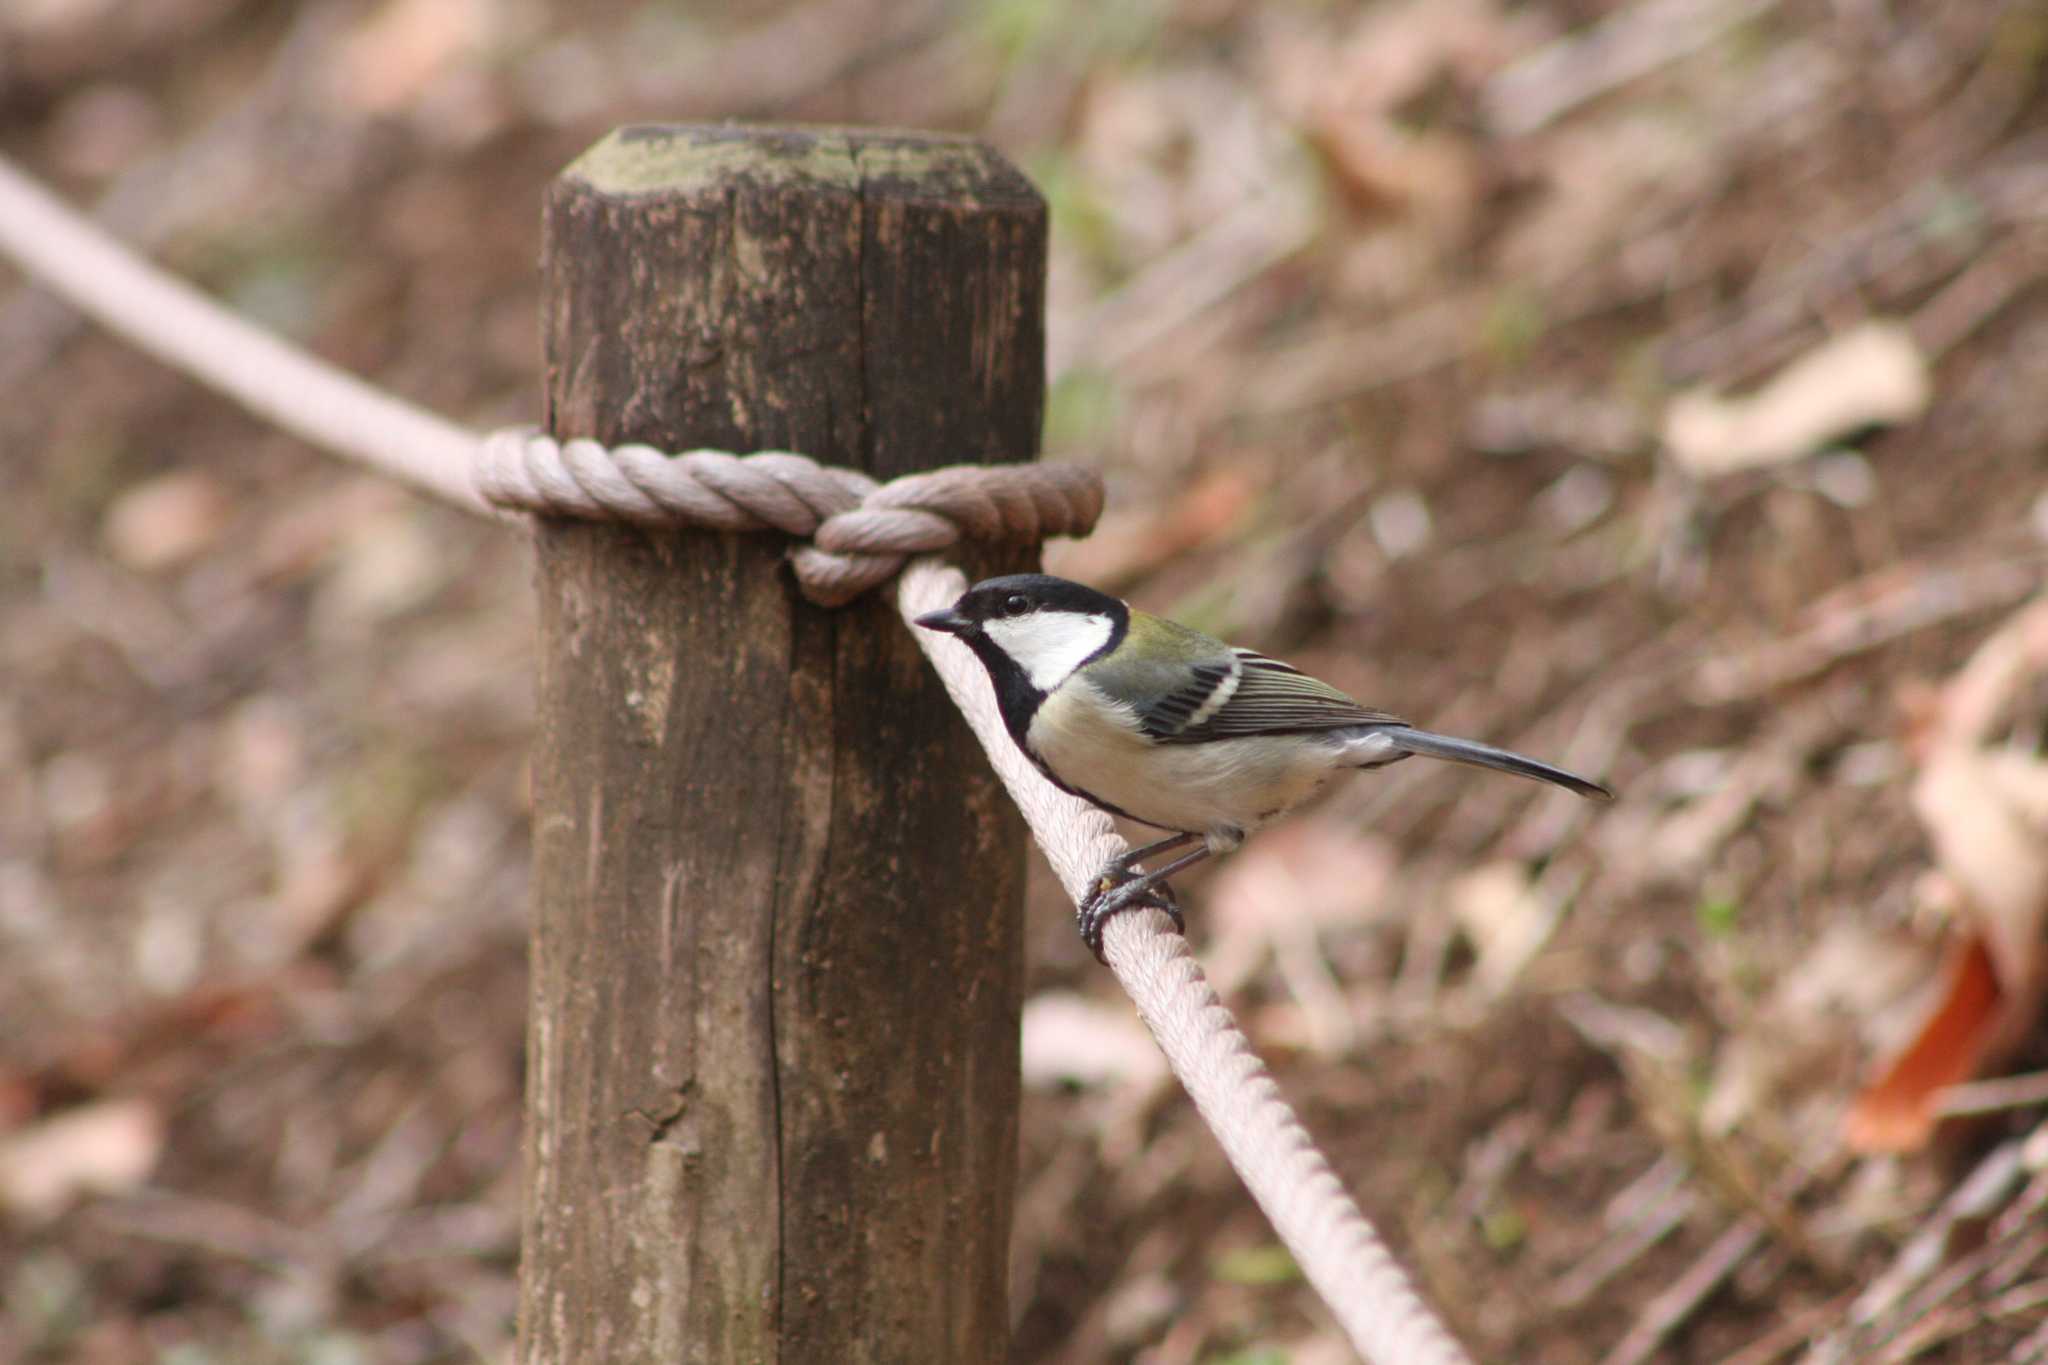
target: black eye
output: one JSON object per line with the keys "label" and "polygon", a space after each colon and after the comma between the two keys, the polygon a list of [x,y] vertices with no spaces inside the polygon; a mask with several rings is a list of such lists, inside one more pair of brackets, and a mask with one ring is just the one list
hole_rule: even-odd
{"label": "black eye", "polygon": [[1022,593],[1012,593],[1004,598],[1002,605],[1003,614],[1007,616],[1016,616],[1024,614],[1030,610],[1031,606],[1030,600]]}

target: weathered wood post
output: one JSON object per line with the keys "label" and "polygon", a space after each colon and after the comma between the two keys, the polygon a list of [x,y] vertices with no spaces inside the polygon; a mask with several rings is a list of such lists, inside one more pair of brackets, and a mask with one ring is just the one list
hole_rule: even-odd
{"label": "weathered wood post", "polygon": [[[831,612],[798,597],[776,538],[545,521],[537,529],[541,671],[520,1358],[523,1363],[983,1361],[1007,1354],[1006,1265],[1015,1177],[1023,830],[982,756],[883,595]],[[1019,461],[1035,454],[1043,395],[1044,204],[1011,165],[973,141],[848,131],[636,126],[613,133],[562,173],[548,197],[544,231],[546,401],[552,433],[663,448],[789,449],[885,478],[958,461]]]}

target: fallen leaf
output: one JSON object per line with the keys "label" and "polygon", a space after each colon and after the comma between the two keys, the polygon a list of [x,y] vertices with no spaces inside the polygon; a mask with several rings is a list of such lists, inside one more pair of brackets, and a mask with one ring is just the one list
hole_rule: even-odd
{"label": "fallen leaf", "polygon": [[2048,910],[2048,763],[2016,749],[1937,741],[1912,792],[1913,809],[1929,832],[1942,878],[1954,887],[1964,924],[1962,941],[1951,953],[1939,1002],[1910,1041],[1860,1093],[1848,1117],[1844,1136],[1853,1149],[1866,1152],[1914,1150],[1924,1145],[1935,1129],[1938,1092],[1995,1064],[2029,1033],[2039,1015],[2044,995],[2042,933]]}
{"label": "fallen leaf", "polygon": [[1376,542],[1388,560],[1397,560],[1415,553],[1426,547],[1433,535],[1433,521],[1427,502],[1413,489],[1397,489],[1377,497],[1368,508],[1367,521]]}
{"label": "fallen leaf", "polygon": [[191,559],[213,545],[224,529],[232,509],[228,493],[218,480],[200,471],[181,471],[150,479],[122,493],[109,507],[102,534],[109,553],[125,566],[145,572],[167,568]]}
{"label": "fallen leaf", "polygon": [[1696,477],[1709,478],[1792,461],[1867,426],[1904,424],[1924,414],[1932,393],[1927,362],[1903,325],[1872,320],[1834,337],[1797,360],[1749,396],[1732,398],[1701,388],[1675,397],[1666,414],[1662,439],[1675,464]]}
{"label": "fallen leaf", "polygon": [[1779,978],[1767,996],[1743,1014],[1736,1032],[1721,1044],[1700,1114],[1701,1129],[1717,1137],[1733,1133],[1761,1114],[1789,1114],[1797,1096],[1836,1089],[1844,1062],[1856,1044],[1847,1025],[1881,1015],[1887,1006],[1910,995],[1925,977],[1925,958],[1904,936],[1853,916],[1836,919]]}
{"label": "fallen leaf", "polygon": [[1446,889],[1447,900],[1465,936],[1477,954],[1475,973],[1477,983],[1488,996],[1497,997],[1505,993],[1554,931],[1558,918],[1556,909],[1538,894],[1524,865],[1511,860],[1495,860],[1456,877]]}
{"label": "fallen leaf", "polygon": [[1929,832],[1940,868],[1963,890],[1966,909],[1980,926],[2001,985],[2011,994],[2035,993],[2041,962],[2043,919],[2048,913],[2048,763],[2017,749],[1946,745],[1928,763],[1912,792],[1913,809]]}
{"label": "fallen leaf", "polygon": [[1924,1147],[1935,1127],[1935,1096],[1944,1088],[1970,1078],[1985,1058],[2001,1014],[2002,993],[1984,938],[1973,934],[1952,954],[1937,1004],[1908,1046],[1890,1060],[1857,1097],[1845,1120],[1845,1139],[1853,1150],[1868,1153],[1912,1151]]}
{"label": "fallen leaf", "polygon": [[1661,117],[1635,111],[1578,127],[1557,128],[1544,139],[1529,168],[1534,177],[1526,206],[1504,228],[1496,252],[1504,278],[1542,281],[1568,278],[1589,255],[1649,236],[1649,224],[1698,193],[1711,176],[1715,158],[1702,131]]}
{"label": "fallen leaf", "polygon": [[1924,719],[1929,741],[1980,744],[1991,738],[1995,721],[2020,688],[2048,667],[2048,597],[2043,597],[2018,610],[1975,650],[1967,663],[1922,704],[1932,704]]}
{"label": "fallen leaf", "polygon": [[1443,240],[1452,243],[1465,239],[1480,194],[1480,158],[1470,144],[1450,134],[1402,129],[1385,120],[1333,110],[1320,112],[1316,122],[1304,129],[1313,145],[1322,153],[1338,185],[1355,209],[1368,216],[1415,217]]}
{"label": "fallen leaf", "polygon": [[164,1123],[155,1105],[140,1099],[108,1099],[67,1110],[0,1140],[0,1207],[29,1222],[40,1222],[56,1216],[84,1196],[122,1192],[140,1185],[155,1167],[164,1142]]}

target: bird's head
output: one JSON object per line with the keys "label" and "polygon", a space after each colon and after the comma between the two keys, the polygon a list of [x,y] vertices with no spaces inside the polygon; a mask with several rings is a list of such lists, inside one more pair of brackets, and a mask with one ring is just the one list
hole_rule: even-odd
{"label": "bird's head", "polygon": [[1023,574],[987,579],[968,590],[951,607],[915,618],[920,627],[954,634],[973,647],[993,673],[1015,669],[1040,693],[1050,692],[1080,667],[1115,647],[1129,626],[1129,610],[1121,601],[1081,584],[1049,575]]}

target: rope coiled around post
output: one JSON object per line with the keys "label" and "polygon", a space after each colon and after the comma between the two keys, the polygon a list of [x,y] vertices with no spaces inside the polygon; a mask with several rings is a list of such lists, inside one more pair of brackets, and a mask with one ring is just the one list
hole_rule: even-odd
{"label": "rope coiled around post", "polygon": [[807,597],[825,606],[842,605],[897,573],[908,555],[948,549],[966,539],[1022,544],[1091,531],[1104,503],[1100,480],[1089,470],[1058,464],[955,466],[885,482],[783,451],[744,456],[697,450],[673,458],[644,444],[609,450],[593,440],[556,441],[527,427],[480,434],[384,392],[267,334],[131,252],[0,159],[0,256],[5,254],[110,328],[292,433],[474,513],[502,516],[518,512],[734,531],[776,530],[806,540],[790,557]]}
{"label": "rope coiled around post", "polygon": [[[503,516],[507,510],[737,531],[776,530],[810,541],[791,555],[806,592],[821,603],[841,604],[894,574],[908,555],[947,549],[965,538],[1026,542],[1091,530],[1104,500],[1095,475],[1067,465],[959,466],[882,483],[782,451],[742,457],[701,450],[672,458],[643,445],[608,452],[595,442],[557,443],[526,428],[478,435],[350,377],[260,331],[128,252],[0,160],[0,254],[8,254],[111,328],[292,432],[473,513]],[[1150,910],[1114,916],[1105,933],[1106,956],[1247,1184],[1360,1353],[1377,1365],[1460,1365],[1468,1359],[1422,1301],[1322,1159],[1162,914]],[[1126,850],[1104,813],[1052,787],[1008,739],[983,671],[957,642],[918,631],[919,641],[969,720],[1070,894],[1081,895],[1108,857]],[[949,603],[967,584],[957,571],[934,566],[905,575],[897,600],[908,617]]]}
{"label": "rope coiled around post", "polygon": [[1094,472],[1070,464],[957,465],[881,482],[857,471],[826,466],[798,453],[772,451],[740,456],[708,449],[670,455],[640,443],[608,448],[593,440],[558,441],[528,427],[491,432],[479,446],[475,469],[478,492],[490,505],[532,513],[736,532],[772,530],[809,541],[790,556],[806,598],[823,606],[840,606],[895,575],[909,555],[947,550],[963,540],[1033,545],[1050,536],[1087,534],[1101,513],[1104,493]]}

